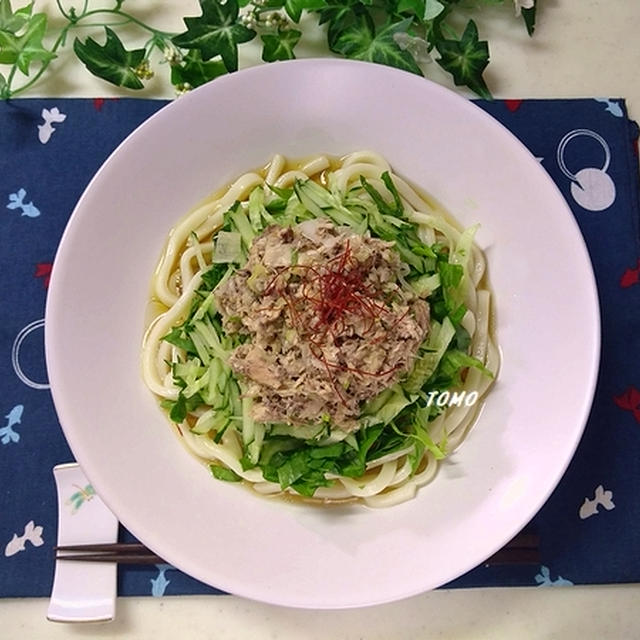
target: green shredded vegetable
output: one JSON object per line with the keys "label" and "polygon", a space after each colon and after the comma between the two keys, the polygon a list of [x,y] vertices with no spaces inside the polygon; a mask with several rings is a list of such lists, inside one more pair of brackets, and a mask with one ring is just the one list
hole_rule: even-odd
{"label": "green shredded vegetable", "polygon": [[[262,186],[251,191],[247,206],[236,203],[224,214],[223,228],[216,234],[213,265],[204,272],[189,316],[163,338],[184,351],[185,361],[173,363],[172,375],[179,392],[176,400],[162,402],[172,421],[184,424],[189,412],[199,408],[199,416],[189,427],[193,433],[219,441],[227,429],[237,429],[243,452],[241,463],[244,470],[259,468],[266,479],[305,496],[313,496],[317,488],[331,485],[331,476],[360,477],[369,463],[394,452],[406,451],[414,474],[426,450],[439,460],[447,454],[446,440],[435,443],[429,431],[430,422],[444,409],[429,403],[429,393],[459,388],[468,368],[477,368],[486,376],[493,376],[480,361],[468,354],[469,334],[460,324],[467,310],[463,302],[475,226],[463,232],[454,248],[434,244],[427,246],[420,240],[417,226],[408,220],[399,194],[388,172],[381,177],[385,190],[379,191],[363,176],[356,190],[341,194],[330,182],[327,189],[310,180],[295,182],[292,189],[269,188],[275,195],[266,202]],[[236,379],[226,360],[243,338],[225,334],[212,292],[244,263],[253,239],[271,224],[290,226],[316,216],[393,243],[408,269],[406,281],[415,293],[428,301],[431,311],[431,327],[411,370],[397,383],[363,405],[359,430],[348,434],[332,426],[329,419],[321,417],[316,425],[258,424],[251,416],[251,398],[243,397],[241,380]],[[240,476],[222,465],[210,464],[211,475],[225,481],[240,481]],[[262,274],[257,266],[248,279],[248,287]]]}

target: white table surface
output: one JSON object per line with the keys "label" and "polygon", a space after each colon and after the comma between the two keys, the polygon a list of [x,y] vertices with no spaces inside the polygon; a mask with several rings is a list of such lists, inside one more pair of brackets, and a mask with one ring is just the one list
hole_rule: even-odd
{"label": "white table surface", "polygon": [[[371,608],[332,612],[297,610],[261,604],[230,596],[207,596],[119,598],[116,622],[73,626],[46,621],[47,599],[0,599],[0,638],[29,640],[40,638],[154,638],[274,639],[354,639],[453,638],[463,640],[541,639],[588,640],[592,638],[627,639],[640,638],[640,584],[596,587],[544,587],[456,590],[439,590],[394,603]],[[626,97],[631,118],[640,120],[640,42],[638,38],[640,2],[636,0],[541,0],[535,38],[529,39],[508,10],[492,9],[477,15],[481,36],[489,40],[492,60],[485,78],[496,97]],[[24,96],[103,97],[125,93],[90,76],[64,50],[53,71]],[[197,1],[166,2],[139,0],[124,7],[134,13],[153,12],[153,24],[174,32],[182,29],[181,15],[198,15]],[[155,78],[141,97],[174,97],[173,90],[164,79]],[[315,42],[303,41],[297,50],[300,58],[327,54],[320,38]],[[240,55],[241,67],[259,63],[258,50],[251,45]],[[446,76],[434,63],[425,67],[430,78],[454,88]],[[36,0],[35,8],[56,16],[54,0]]]}

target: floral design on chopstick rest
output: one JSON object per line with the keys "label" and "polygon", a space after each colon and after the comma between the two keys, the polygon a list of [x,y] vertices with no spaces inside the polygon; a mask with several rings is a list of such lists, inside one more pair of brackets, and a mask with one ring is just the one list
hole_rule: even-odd
{"label": "floral design on chopstick rest", "polygon": [[44,542],[42,537],[43,527],[35,524],[34,520],[30,520],[24,527],[24,532],[20,537],[14,532],[12,539],[5,545],[4,555],[8,557],[12,556],[26,549],[26,542],[28,541],[35,547],[43,546]]}
{"label": "floral design on chopstick rest", "polygon": [[21,211],[21,216],[33,218],[40,216],[41,214],[40,210],[31,201],[27,203],[25,200],[27,193],[24,188],[21,188],[15,193],[8,194],[9,201],[6,207],[11,210],[20,209]]}
{"label": "floral design on chopstick rest", "polygon": [[25,406],[18,404],[13,407],[8,414],[4,416],[7,420],[7,426],[0,428],[0,442],[4,445],[11,443],[17,443],[20,439],[20,434],[13,429],[16,425],[21,424],[21,420]]}
{"label": "floral design on chopstick rest", "polygon": [[96,495],[93,487],[91,484],[87,484],[84,488],[74,484],[73,487],[79,489],[66,500],[65,504],[71,506],[71,511],[72,515],[76,513],[84,503],[91,500]]}
{"label": "floral design on chopstick rest", "polygon": [[601,506],[608,511],[614,509],[615,505],[612,500],[613,492],[609,490],[605,491],[602,484],[595,488],[595,494],[593,499],[585,498],[584,502],[580,508],[579,513],[579,517],[583,520],[600,513],[597,506]]}
{"label": "floral design on chopstick rest", "polygon": [[550,569],[546,566],[542,565],[538,574],[534,578],[536,582],[540,586],[572,586],[573,582],[565,579],[561,576],[559,576],[555,579],[551,579]]}
{"label": "floral design on chopstick rest", "polygon": [[43,144],[48,143],[54,131],[56,130],[53,126],[54,123],[63,123],[67,116],[63,113],[59,111],[58,107],[53,107],[51,110],[44,108],[41,113],[44,123],[38,125],[38,135],[39,141]]}

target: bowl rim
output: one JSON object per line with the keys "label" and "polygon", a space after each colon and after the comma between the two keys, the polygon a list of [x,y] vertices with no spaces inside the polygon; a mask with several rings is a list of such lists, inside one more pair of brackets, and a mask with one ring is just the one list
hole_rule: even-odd
{"label": "bowl rim", "polygon": [[[250,83],[256,77],[285,73],[289,70],[300,69],[310,74],[320,68],[352,73],[356,71],[391,78],[401,84],[422,83],[424,91],[450,102],[456,102],[461,111],[482,119],[497,131],[501,130],[509,136],[512,145],[533,158],[527,148],[503,125],[476,105],[448,89],[425,79],[398,70],[359,61],[312,58],[253,67],[224,76],[165,106],[139,126],[120,143],[92,179],[77,204],[64,231],[54,262],[45,314],[45,350],[53,400],[66,436],[74,454],[81,464],[84,457],[83,445],[67,409],[67,400],[59,386],[59,376],[63,376],[64,361],[55,342],[56,332],[60,326],[65,287],[65,267],[58,260],[60,256],[63,262],[73,249],[74,228],[81,224],[88,196],[105,177],[114,163],[137,141],[141,134],[159,126],[181,110],[188,111],[188,106],[208,94],[224,94],[227,86],[232,88],[241,82]],[[554,471],[555,480],[547,484],[545,492],[539,492],[537,502],[532,506],[530,516],[535,515],[547,500],[564,474],[574,455],[585,428],[593,400],[598,376],[601,340],[598,296],[595,278],[584,240],[574,217],[562,194],[550,177],[546,176],[546,187],[563,201],[568,225],[573,228],[580,259],[588,268],[584,274],[591,297],[590,368],[584,382],[585,389],[581,414],[577,419],[572,441],[565,444],[565,460]],[[355,600],[343,604],[332,602],[325,607],[322,602],[291,599],[283,603],[281,596],[270,599],[268,593],[247,589],[234,592],[257,600],[296,607],[335,608],[360,606],[383,603],[417,594],[425,590],[412,588],[404,592],[398,591],[391,599],[388,594],[376,600],[359,601]],[[116,513],[121,512],[113,493],[103,482],[102,474],[96,474],[98,492],[105,495],[105,501]],[[463,571],[451,576],[451,580],[477,565],[488,554],[472,555],[470,565]],[[131,514],[122,514],[122,524],[135,533],[138,528]],[[516,531],[507,531],[496,539],[493,550],[499,549]],[[208,576],[190,566],[187,573],[211,585]],[[92,468],[84,470],[92,478]],[[546,174],[540,166],[540,175]],[[219,587],[227,590],[227,584]],[[428,585],[428,589],[438,585]]]}

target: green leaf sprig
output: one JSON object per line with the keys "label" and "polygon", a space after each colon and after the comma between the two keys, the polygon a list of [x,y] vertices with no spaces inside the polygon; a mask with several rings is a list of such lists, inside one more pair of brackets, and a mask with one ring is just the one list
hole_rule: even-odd
{"label": "green leaf sprig", "polygon": [[[199,0],[200,15],[183,17],[185,30],[179,33],[171,33],[158,29],[135,15],[123,8],[125,0],[83,0],[79,8],[67,6],[68,0],[55,0],[64,26],[53,29],[46,13],[34,11],[35,0],[17,9],[12,8],[11,0],[0,0],[0,98],[7,99],[20,94],[33,86],[56,59],[58,51],[67,45],[70,33],[75,33],[72,45],[75,55],[91,74],[120,87],[139,91],[163,64],[169,71],[170,82],[179,94],[238,69],[238,47],[259,37],[262,47],[262,60],[269,62],[296,58],[295,49],[307,33],[321,29],[325,35],[328,48],[335,55],[387,65],[422,75],[427,62],[433,60],[452,76],[456,85],[465,86],[481,97],[492,97],[483,76],[490,59],[488,43],[480,38],[476,16],[488,5],[503,5],[520,17],[529,35],[535,30],[537,0],[524,4],[519,0]],[[132,25],[148,38],[142,46],[131,47],[123,42],[122,28]]]}

